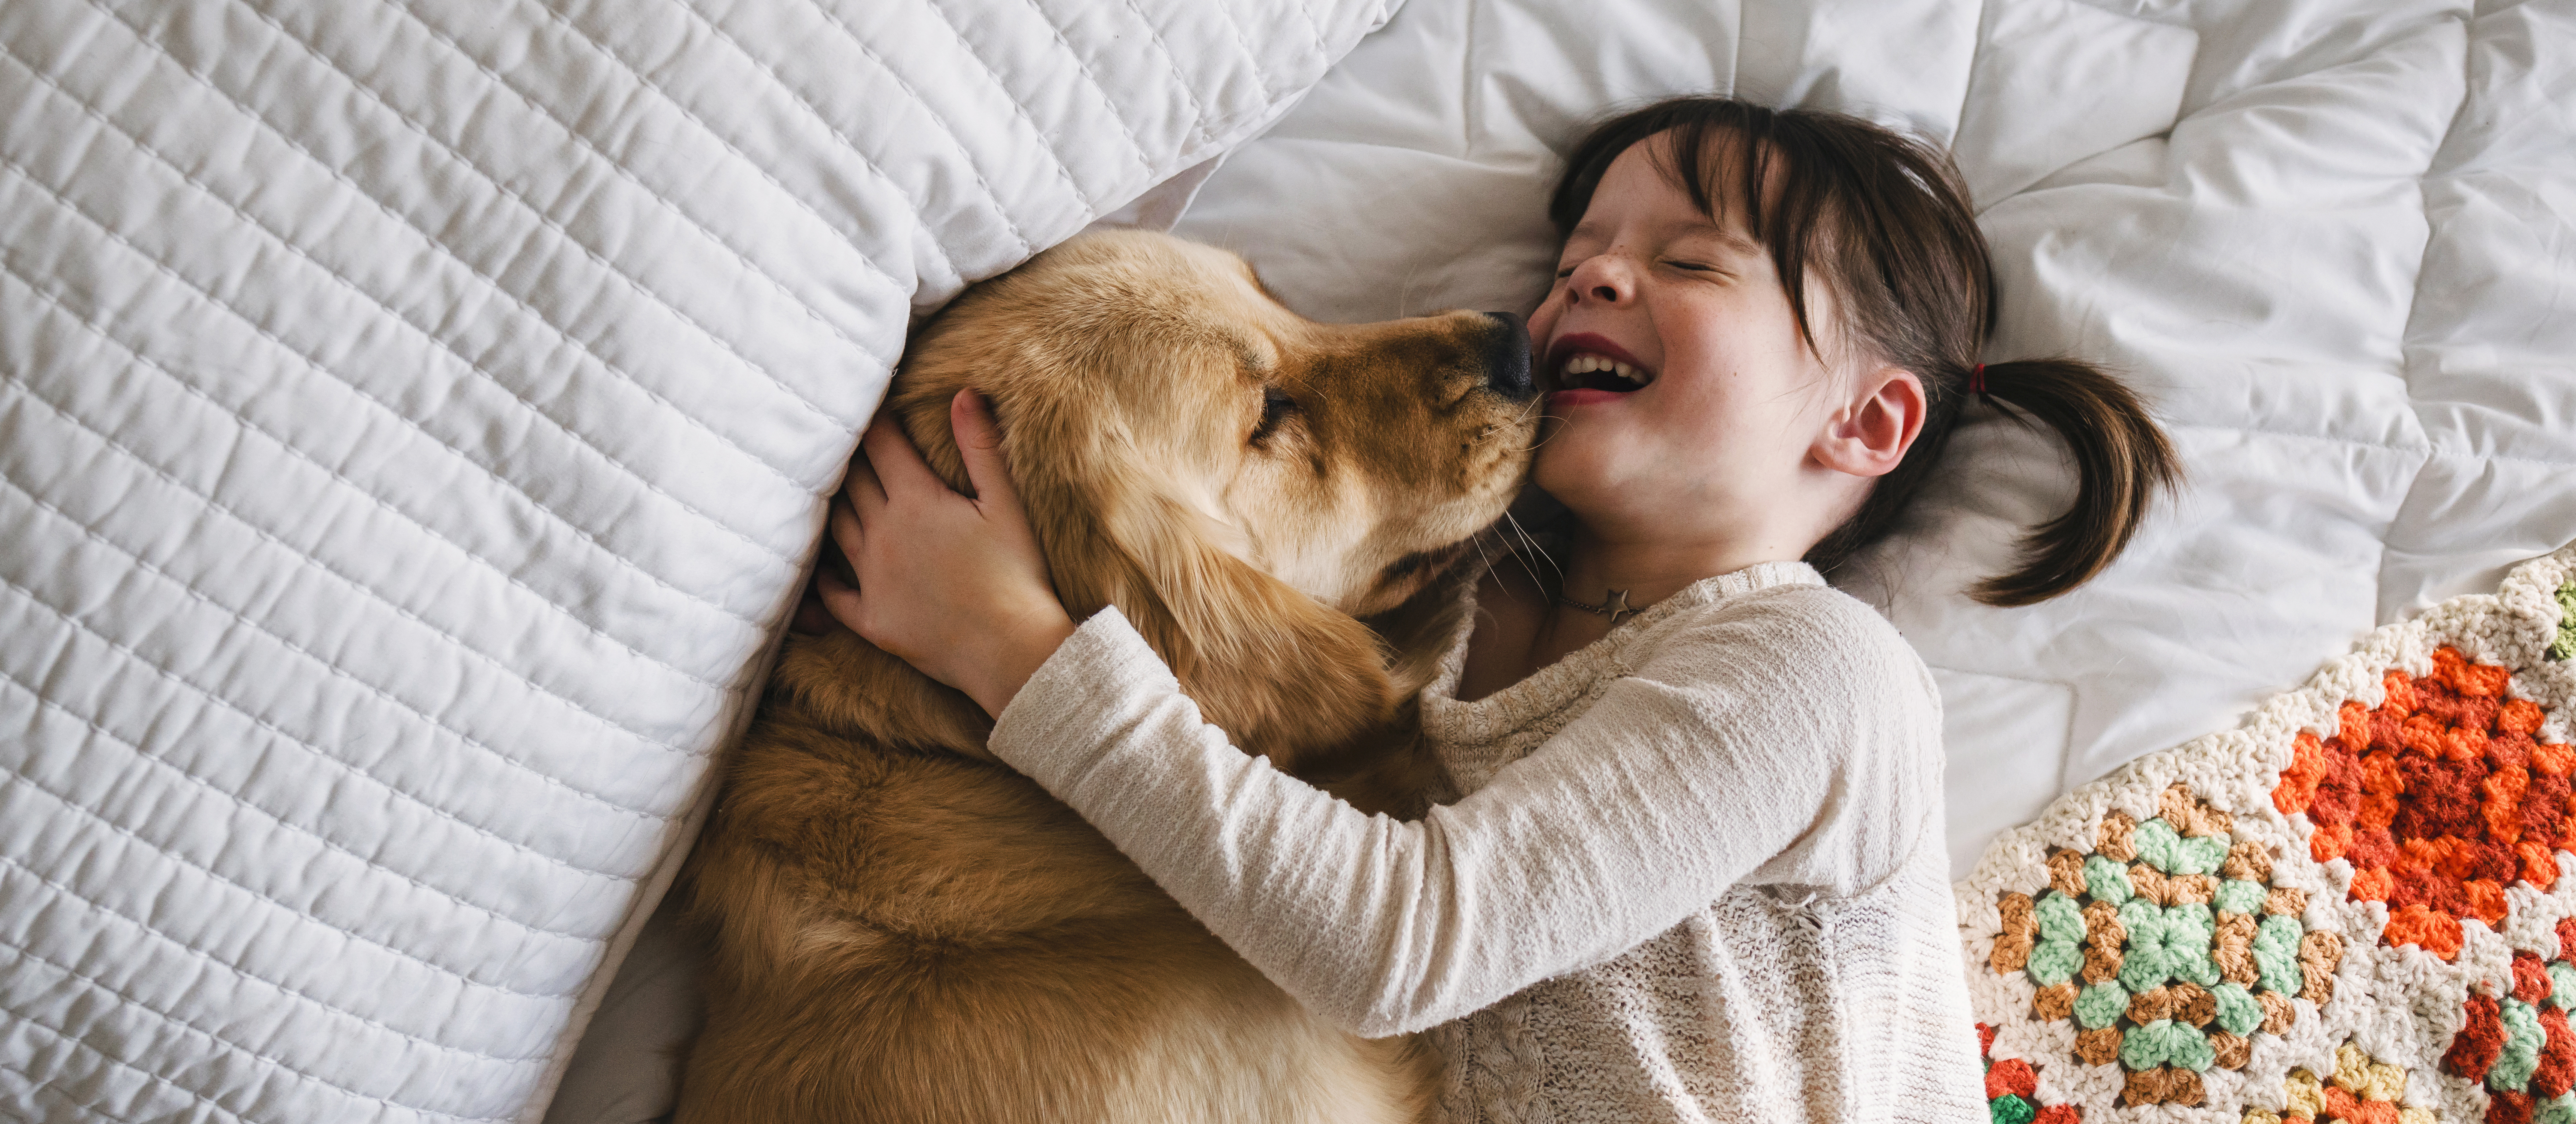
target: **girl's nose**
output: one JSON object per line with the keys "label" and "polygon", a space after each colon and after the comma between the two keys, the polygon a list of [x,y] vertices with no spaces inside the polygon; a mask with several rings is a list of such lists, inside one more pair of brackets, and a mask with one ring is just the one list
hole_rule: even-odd
{"label": "girl's nose", "polygon": [[1588,300],[1614,305],[1625,302],[1633,296],[1633,273],[1623,255],[1604,253],[1588,258],[1578,264],[1568,280],[1567,296],[1570,303],[1581,304]]}

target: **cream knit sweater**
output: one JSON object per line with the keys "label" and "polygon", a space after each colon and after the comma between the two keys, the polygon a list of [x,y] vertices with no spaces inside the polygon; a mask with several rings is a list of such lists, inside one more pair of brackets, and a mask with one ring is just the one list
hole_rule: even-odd
{"label": "cream knit sweater", "polygon": [[1768,563],[1696,583],[1530,678],[1473,703],[1454,698],[1468,628],[1463,626],[1423,704],[1426,728],[1459,789],[1418,823],[1365,815],[1233,748],[1182,693],[1168,670],[1114,608],[1092,617],[1051,657],[998,718],[990,748],[1079,811],[1217,935],[1310,1008],[1365,1036],[1429,1030],[1450,1064],[1442,1105],[1452,1121],[1982,1120],[1986,1117],[1943,850],[1940,709],[1928,672],[1890,624],[1798,563]]}

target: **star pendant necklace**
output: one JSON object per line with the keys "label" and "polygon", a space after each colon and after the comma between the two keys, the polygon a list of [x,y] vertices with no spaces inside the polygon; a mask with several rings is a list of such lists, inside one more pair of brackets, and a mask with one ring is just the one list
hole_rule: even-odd
{"label": "star pendant necklace", "polygon": [[1556,599],[1558,604],[1609,618],[1610,627],[1614,628],[1626,617],[1637,615],[1639,610],[1630,608],[1627,603],[1627,589],[1614,589],[1609,591],[1603,603],[1596,605],[1579,601],[1560,593]]}

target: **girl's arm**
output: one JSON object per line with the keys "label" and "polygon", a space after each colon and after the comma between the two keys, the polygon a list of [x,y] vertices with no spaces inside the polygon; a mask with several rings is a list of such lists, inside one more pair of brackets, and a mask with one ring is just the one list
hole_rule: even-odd
{"label": "girl's arm", "polygon": [[1746,596],[1675,638],[1528,757],[1503,769],[1489,786],[1414,823],[1366,815],[1232,747],[1224,732],[1206,724],[1157,657],[1113,609],[1084,624],[1028,682],[998,720],[989,747],[1078,810],[1209,928],[1308,1007],[1366,1036],[1413,1031],[1481,1008],[1535,982],[1610,959],[1660,933],[1747,879],[1846,893],[1891,874],[1912,846],[1938,793],[1937,714],[1919,665],[1904,667],[1878,641],[1902,643],[1874,613],[1836,592],[1811,586]]}

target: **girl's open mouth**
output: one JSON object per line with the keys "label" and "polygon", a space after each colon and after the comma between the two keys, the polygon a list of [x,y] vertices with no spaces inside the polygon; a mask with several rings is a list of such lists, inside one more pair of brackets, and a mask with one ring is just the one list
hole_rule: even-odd
{"label": "girl's open mouth", "polygon": [[1655,373],[1613,342],[1592,333],[1576,333],[1560,339],[1549,349],[1548,368],[1560,390],[1591,390],[1619,394],[1631,393],[1654,381]]}

